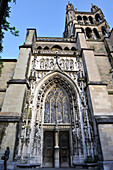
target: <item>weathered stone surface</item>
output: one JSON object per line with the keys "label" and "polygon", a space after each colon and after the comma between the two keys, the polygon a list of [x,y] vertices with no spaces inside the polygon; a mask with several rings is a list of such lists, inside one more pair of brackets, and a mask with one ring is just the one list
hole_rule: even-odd
{"label": "weathered stone surface", "polygon": [[16,60],[14,61],[9,60],[11,61],[7,60],[9,61],[5,60],[3,60],[3,64],[2,73],[0,77],[0,90],[8,88],[7,87],[7,81],[13,78],[15,66],[16,66]]}
{"label": "weathered stone surface", "polygon": [[16,62],[16,60],[9,60],[3,59],[3,64],[2,73],[0,77],[0,108],[2,108],[3,103],[4,99],[7,86],[7,81],[8,81],[13,78],[15,68]]}
{"label": "weathered stone surface", "polygon": [[99,74],[96,62],[94,57],[94,53],[93,50],[89,50],[91,49],[87,50],[83,50],[82,56],[84,65],[84,67],[87,77],[87,81],[101,81],[101,78]]}
{"label": "weathered stone surface", "polygon": [[110,75],[110,71],[111,67],[109,62],[108,57],[104,56],[95,56],[95,58],[97,65],[101,78],[102,82],[107,84],[107,89],[113,89],[113,81]]}
{"label": "weathered stone surface", "polygon": [[0,121],[0,158],[4,153],[4,152],[6,149],[6,147],[10,147],[10,153],[9,160],[11,161],[13,160],[14,152],[15,143],[16,137],[17,127],[17,123],[9,123],[5,122],[1,123]]}
{"label": "weathered stone surface", "polygon": [[77,40],[77,44],[78,50],[81,50],[81,48],[87,48],[88,47],[87,44],[86,39],[85,41],[84,33],[78,33]]}
{"label": "weathered stone surface", "polygon": [[16,63],[15,72],[13,78],[14,79],[26,79],[27,77],[28,69],[29,65],[27,64],[29,64],[30,56],[31,48],[20,48],[20,50],[17,65]]}
{"label": "weathered stone surface", "polygon": [[112,115],[113,113],[111,104],[109,100],[109,96],[108,95],[106,86],[98,85],[89,85],[88,95],[90,99],[91,105],[93,112],[94,115]]}
{"label": "weathered stone surface", "polygon": [[108,124],[104,125],[105,124],[101,125],[98,125],[99,133],[101,144],[102,149],[103,157],[105,161],[109,161],[113,160],[113,149],[112,151],[113,145],[113,134],[112,136],[113,132],[113,124]]}
{"label": "weathered stone surface", "polygon": [[103,55],[101,54],[106,55],[107,55],[107,54],[104,43],[102,42],[95,41],[97,42],[95,42],[87,41],[88,45],[88,47],[92,48],[93,50],[94,48],[94,54],[97,55]]}
{"label": "weathered stone surface", "polygon": [[24,99],[26,91],[26,85],[22,84],[23,85],[19,84],[15,85],[17,84],[12,84],[10,85],[9,86],[6,93],[2,109],[2,112],[10,112],[8,111],[13,112],[21,113],[19,114],[21,115],[23,107]]}

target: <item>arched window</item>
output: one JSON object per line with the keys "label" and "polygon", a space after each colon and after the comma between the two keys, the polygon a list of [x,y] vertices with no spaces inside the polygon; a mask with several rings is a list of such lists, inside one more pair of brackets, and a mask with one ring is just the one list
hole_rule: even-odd
{"label": "arched window", "polygon": [[67,96],[63,89],[62,89],[59,87],[54,87],[47,95],[45,100],[45,104],[44,119],[44,123],[67,123],[71,122],[69,120],[69,111],[70,113],[69,104],[68,98]]}
{"label": "arched window", "polygon": [[74,47],[71,48],[72,51],[76,51],[76,48]]}
{"label": "arched window", "polygon": [[86,34],[87,38],[91,39],[92,37],[92,31],[88,26],[86,29]]}
{"label": "arched window", "polygon": [[40,50],[43,48],[40,46],[38,46],[37,49]]}
{"label": "arched window", "polygon": [[47,46],[43,48],[45,49],[43,50],[49,50],[49,47]]}
{"label": "arched window", "polygon": [[69,48],[67,47],[65,47],[64,50],[68,50],[69,52]]}
{"label": "arched window", "polygon": [[100,16],[100,14],[96,14],[95,17],[95,18],[98,24],[102,19]]}
{"label": "arched window", "polygon": [[108,34],[107,33],[106,29],[103,25],[101,28],[103,36],[104,35]]}
{"label": "arched window", "polygon": [[80,22],[82,21],[82,17],[80,16],[81,15],[77,16],[77,21]]}
{"label": "arched window", "polygon": [[96,37],[96,38],[100,39],[100,36],[96,28],[94,28],[93,31]]}
{"label": "arched window", "polygon": [[89,17],[89,20],[91,24],[94,24],[93,19],[90,15]]}
{"label": "arched window", "polygon": [[85,16],[83,16],[84,23],[87,24],[88,22],[88,18]]}

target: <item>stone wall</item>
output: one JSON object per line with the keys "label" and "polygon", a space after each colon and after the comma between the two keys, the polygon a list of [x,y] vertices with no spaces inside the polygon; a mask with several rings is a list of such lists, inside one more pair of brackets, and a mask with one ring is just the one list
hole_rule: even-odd
{"label": "stone wall", "polygon": [[88,46],[92,49],[94,49],[94,53],[95,55],[100,54],[102,54],[107,55],[107,54],[104,43],[103,42],[95,41],[87,41]]}
{"label": "stone wall", "polygon": [[90,85],[89,89],[90,93],[91,101],[93,109],[94,115],[112,115],[112,108],[111,103],[110,103],[108,94],[106,88],[106,86],[101,85],[97,85],[93,86],[95,85]]}
{"label": "stone wall", "polygon": [[16,60],[13,60],[9,59],[11,60],[3,59],[3,64],[2,73],[0,77],[0,108],[2,108],[3,103],[6,91],[7,85],[7,80],[8,82],[11,78],[12,79],[13,76],[16,63]]}
{"label": "stone wall", "polygon": [[98,68],[101,78],[102,82],[107,84],[107,89],[112,89],[113,91],[113,83],[110,75],[110,71],[111,67],[107,56],[95,56],[95,58]]}
{"label": "stone wall", "polygon": [[4,103],[2,108],[2,112],[9,112],[9,111],[13,113],[14,112],[16,112],[20,114],[21,116],[22,112],[24,101],[26,90],[26,85],[24,84],[25,85],[19,84],[13,84],[8,86],[10,87],[8,88],[5,96]]}
{"label": "stone wall", "polygon": [[13,160],[14,152],[15,143],[16,137],[16,133],[17,125],[16,121],[15,123],[4,122],[0,122],[0,158],[4,153],[4,152],[6,149],[6,147],[10,147],[10,153],[9,160],[11,161]]}
{"label": "stone wall", "polygon": [[12,59],[8,60],[4,60],[3,58],[3,66],[2,73],[0,79],[0,89],[6,89],[7,87],[7,81],[11,79],[12,79],[13,76],[16,63],[16,60],[10,60]]}
{"label": "stone wall", "polygon": [[104,160],[109,161],[113,160],[113,124],[108,124],[102,125],[100,124],[98,128],[99,128],[100,133],[99,133],[101,144],[103,156]]}

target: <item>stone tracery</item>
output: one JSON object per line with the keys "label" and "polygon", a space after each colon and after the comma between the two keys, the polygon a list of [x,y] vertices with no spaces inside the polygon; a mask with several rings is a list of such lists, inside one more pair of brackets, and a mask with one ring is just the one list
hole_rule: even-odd
{"label": "stone tracery", "polygon": [[53,87],[53,88],[48,94],[46,97],[45,104],[44,119],[44,123],[69,123],[69,109],[68,105],[69,102],[66,95],[62,89],[58,87]]}

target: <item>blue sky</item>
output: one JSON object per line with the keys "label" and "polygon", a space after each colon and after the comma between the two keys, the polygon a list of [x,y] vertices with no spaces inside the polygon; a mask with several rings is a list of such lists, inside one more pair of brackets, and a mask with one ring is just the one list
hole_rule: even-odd
{"label": "blue sky", "polygon": [[[14,25],[18,31],[19,29],[19,37],[15,37],[13,36],[8,32],[5,33],[5,36],[3,44],[4,47],[3,52],[1,55],[3,59],[9,58],[14,59],[14,58],[18,59],[19,50],[19,46],[23,44],[25,40],[26,34],[26,29],[29,28],[36,28],[37,30],[37,36],[41,37],[62,37],[64,29],[65,24],[65,20],[66,6],[68,4],[68,0],[16,0],[16,5],[13,3],[11,3],[11,13],[10,17],[8,21],[10,22],[13,27]],[[110,27],[111,29],[113,26],[113,0],[70,0],[70,1],[78,11],[90,11],[91,7],[91,2],[101,8]]]}

